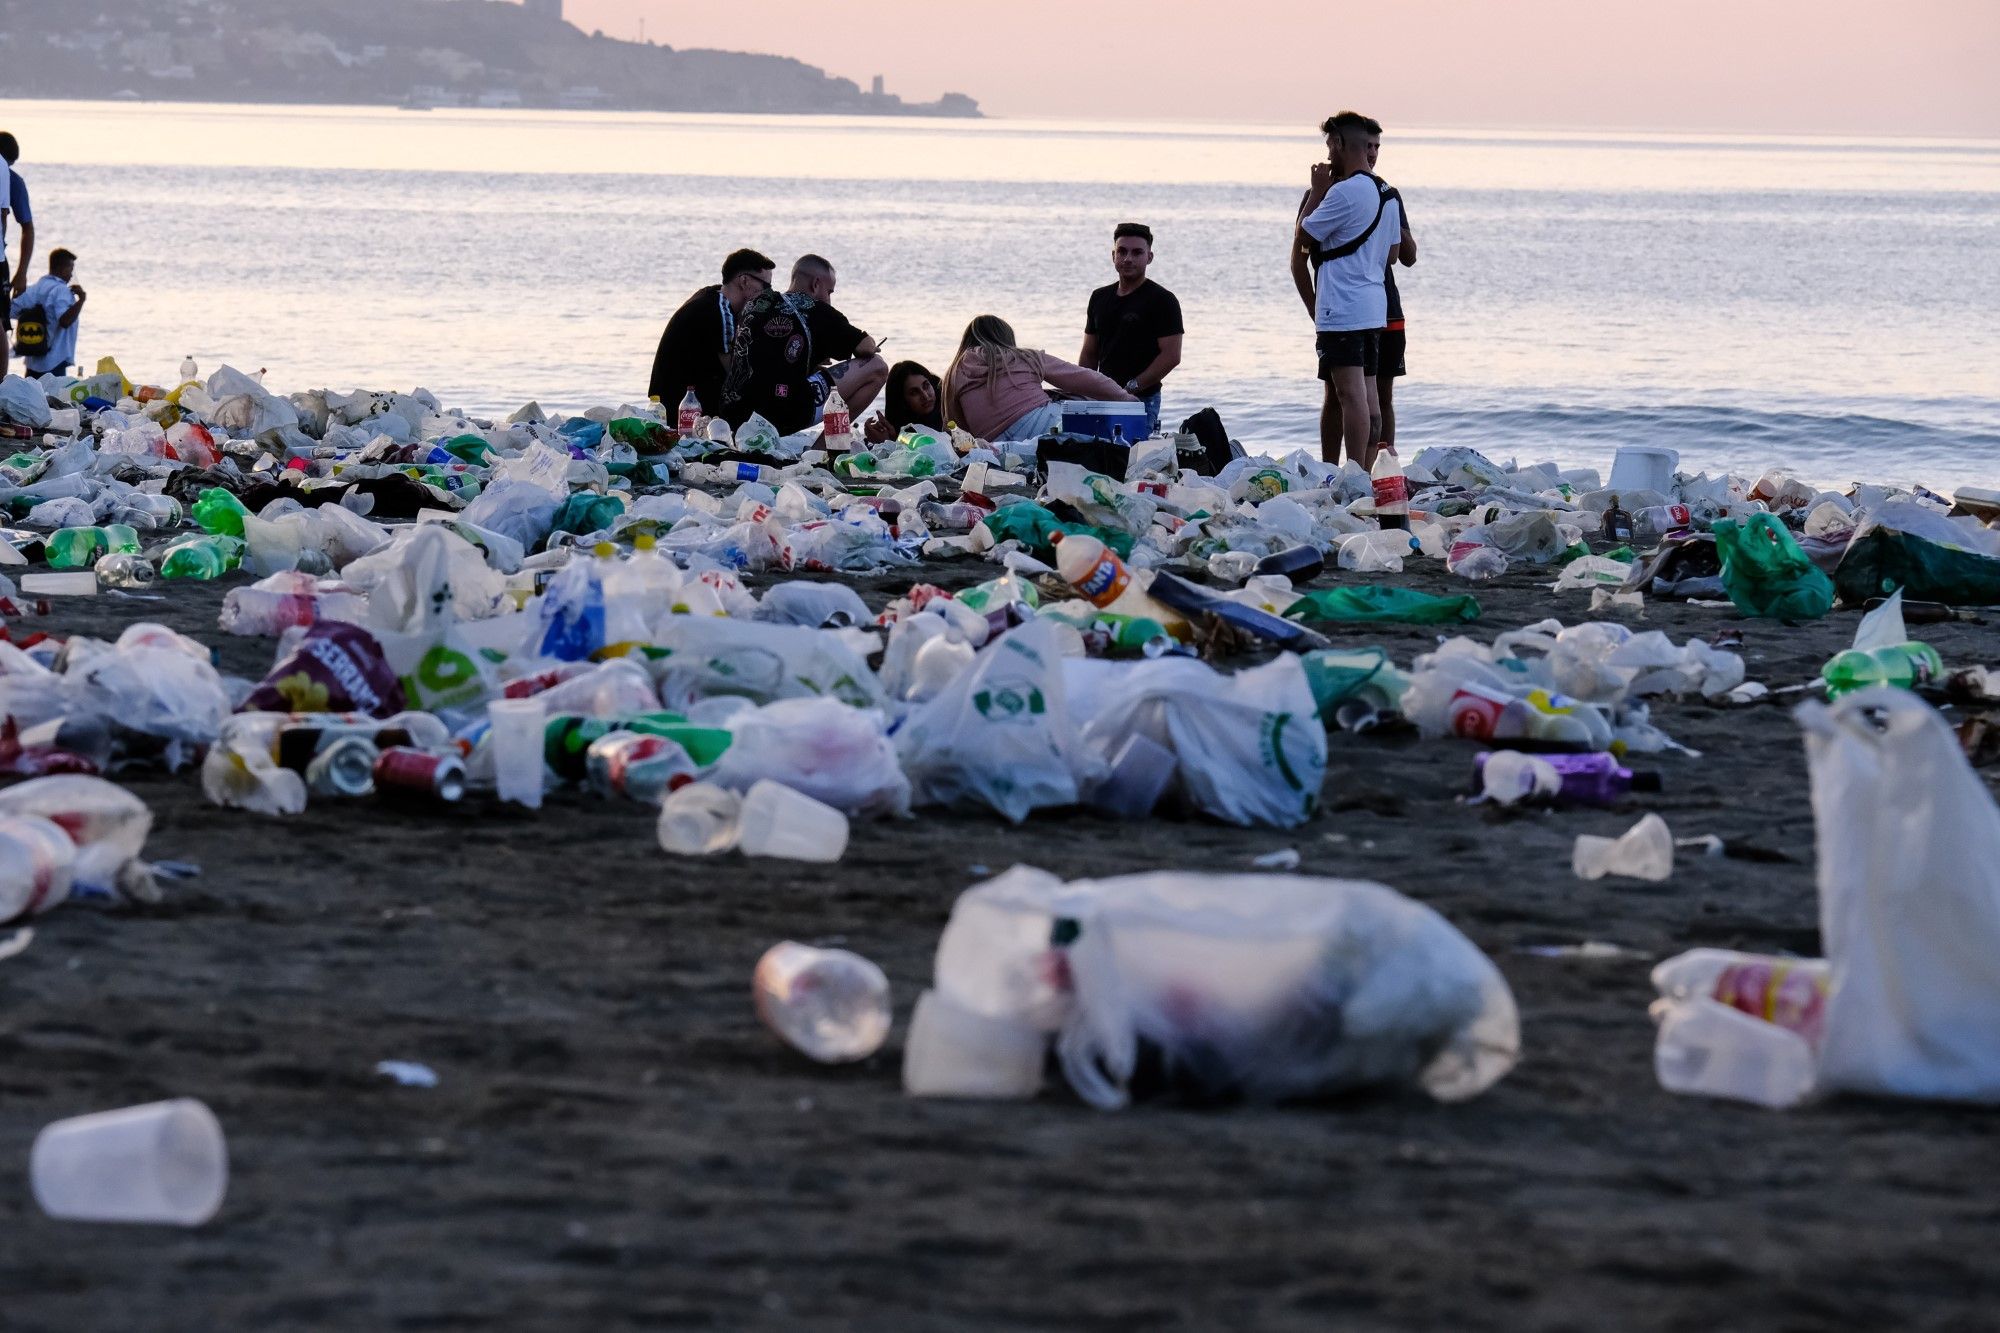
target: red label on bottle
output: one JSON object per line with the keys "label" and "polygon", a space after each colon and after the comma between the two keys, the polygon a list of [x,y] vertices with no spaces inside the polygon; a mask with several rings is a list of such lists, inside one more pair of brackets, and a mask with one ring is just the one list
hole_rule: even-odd
{"label": "red label on bottle", "polygon": [[1491,738],[1509,701],[1492,697],[1484,693],[1462,689],[1453,695],[1449,705],[1449,724],[1454,735],[1482,740]]}
{"label": "red label on bottle", "polygon": [[1375,506],[1378,512],[1402,512],[1407,509],[1408,495],[1407,480],[1400,472],[1393,476],[1375,479],[1372,484]]}

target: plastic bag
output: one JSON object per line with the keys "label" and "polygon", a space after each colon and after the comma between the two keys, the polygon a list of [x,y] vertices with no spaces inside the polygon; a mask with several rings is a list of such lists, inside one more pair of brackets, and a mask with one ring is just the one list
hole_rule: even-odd
{"label": "plastic bag", "polygon": [[289,654],[280,660],[245,700],[245,707],[260,711],[282,713],[356,712],[385,718],[404,709],[404,693],[379,641],[362,626],[340,621],[315,622]]}
{"label": "plastic bag", "polygon": [[145,868],[139,861],[154,818],[145,803],[129,791],[101,778],[82,775],[59,775],[30,780],[0,792],[0,815],[38,815],[63,828],[77,848],[72,891],[92,891],[101,896],[114,896],[133,887],[133,872],[144,874]]}
{"label": "plastic bag", "polygon": [[1478,600],[1470,595],[1436,597],[1409,589],[1366,585],[1352,585],[1307,592],[1284,611],[1285,618],[1310,622],[1437,624],[1475,621],[1482,614]]}
{"label": "plastic bag", "polygon": [[1128,664],[1072,658],[1066,665],[1072,715],[1090,749],[1106,761],[1134,733],[1172,751],[1178,762],[1178,787],[1196,808],[1217,819],[1245,826],[1294,827],[1307,821],[1315,809],[1324,779],[1327,744],[1314,693],[1298,656],[1289,654],[1262,665],[1228,675],[1185,657]]}
{"label": "plastic bag", "polygon": [[967,1013],[1055,1034],[1064,1073],[1081,1098],[1112,1110],[1141,1095],[1168,1095],[1196,1101],[1274,1102],[1325,1096],[1361,1087],[1415,1085],[1442,1101],[1463,1101],[1483,1092],[1512,1068],[1519,1055],[1519,1016],[1507,984],[1487,957],[1437,913],[1378,884],[1297,876],[1217,876],[1164,872],[1064,884],[1044,872],[1021,867],[961,895],[938,947],[936,992]]}
{"label": "plastic bag", "polygon": [[873,617],[856,591],[848,585],[799,581],[792,581],[771,587],[757,608],[755,618],[761,621],[819,628],[869,624]]}
{"label": "plastic bag", "polygon": [[670,653],[657,667],[661,698],[667,708],[683,710],[704,698],[720,695],[740,696],[762,703],[824,694],[856,708],[883,708],[887,702],[878,679],[846,636],[851,631],[821,630],[710,616],[671,616],[660,623],[655,642]]}
{"label": "plastic bag", "polygon": [[39,384],[17,375],[6,375],[0,382],[0,417],[35,430],[44,430],[50,425],[51,411],[45,394]]}
{"label": "plastic bag", "polygon": [[1017,824],[1036,808],[1076,804],[1081,783],[1095,774],[1075,735],[1066,700],[1057,626],[1038,619],[1002,636],[983,650],[973,664],[913,714],[897,733],[897,748],[918,805],[985,804]]}
{"label": "plastic bag", "polygon": [[1722,580],[1734,605],[1747,616],[1800,620],[1821,618],[1832,609],[1834,585],[1811,561],[1779,519],[1769,514],[1756,514],[1740,525],[1734,519],[1719,520],[1714,526],[1717,551],[1722,563]]}
{"label": "plastic bag", "polygon": [[1796,715],[1804,727],[1817,831],[1821,938],[1833,971],[1819,1063],[1821,1087],[1830,1090],[2000,1103],[2000,812],[1945,721],[1925,703],[1904,691],[1879,686],[1847,696],[1834,705],[1803,704]]}
{"label": "plastic bag", "polygon": [[879,711],[855,709],[834,699],[815,697],[785,700],[736,713],[726,724],[734,739],[708,779],[736,791],[745,791],[762,778],[773,780],[853,816],[908,815],[911,788],[898,763],[896,749],[884,732],[884,719]]}

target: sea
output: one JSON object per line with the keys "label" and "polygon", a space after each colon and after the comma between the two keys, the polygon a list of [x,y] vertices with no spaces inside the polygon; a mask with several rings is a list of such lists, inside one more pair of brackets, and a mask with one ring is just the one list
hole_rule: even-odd
{"label": "sea", "polygon": [[[1187,327],[1185,361],[1166,388],[1169,421],[1210,405],[1253,453],[1315,447],[1319,399],[1310,322],[1285,267],[1294,210],[1322,148],[1314,126],[948,120],[0,100],[0,124],[21,138],[42,246],[76,250],[87,305],[79,355],[114,356],[135,380],[167,380],[183,360],[264,371],[277,389],[427,387],[446,403],[500,415],[533,400],[554,411],[641,399],[663,321],[739,245],[790,260],[817,251],[839,268],[838,306],[897,358],[943,368],[972,315],[1001,314],[1027,344],[1075,358],[1089,290],[1110,280],[1113,224],[1141,220],[1157,234],[1154,277],[1180,296]],[[1400,449],[1467,444],[1494,458],[1604,468],[1620,444],[1676,448],[1684,469],[1749,473],[1785,466],[1815,481],[2000,485],[2000,142],[1432,128],[1389,135],[1379,169],[1405,196],[1421,262],[1403,271],[1410,372],[1397,386]]]}

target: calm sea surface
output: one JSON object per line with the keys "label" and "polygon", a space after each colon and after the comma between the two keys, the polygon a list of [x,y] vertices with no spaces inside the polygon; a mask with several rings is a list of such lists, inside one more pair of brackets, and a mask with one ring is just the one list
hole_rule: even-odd
{"label": "calm sea surface", "polygon": [[[268,367],[274,388],[428,386],[447,402],[504,412],[531,398],[563,409],[640,397],[663,320],[739,244],[789,260],[810,249],[836,261],[842,309],[901,356],[943,367],[968,317],[990,310],[1011,320],[1025,341],[1074,358],[1088,289],[1109,279],[1110,228],[1121,219],[1148,221],[1159,238],[1155,277],[1180,295],[1188,322],[1187,361],[1168,386],[1170,418],[1212,403],[1247,446],[1272,451],[1317,439],[1310,325],[1283,267],[1293,208],[1319,146],[1310,128],[198,106],[0,101],[0,125],[21,137],[43,245],[74,248],[90,292],[81,355],[116,354],[134,378],[165,378],[190,351],[205,366]],[[1410,376],[1399,385],[1403,444],[1468,443],[1497,457],[1601,464],[1620,442],[1672,445],[1689,465],[1747,471],[1782,462],[1827,482],[1864,478],[2000,485],[2000,142],[1430,131],[1390,137],[1380,169],[1405,192],[1423,255],[1402,279],[1410,323]]]}

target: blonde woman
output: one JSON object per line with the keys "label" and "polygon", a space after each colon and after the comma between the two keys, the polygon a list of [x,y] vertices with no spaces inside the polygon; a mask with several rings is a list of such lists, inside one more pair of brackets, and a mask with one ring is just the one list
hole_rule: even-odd
{"label": "blonde woman", "polygon": [[969,323],[957,354],[945,377],[945,417],[980,439],[991,441],[1031,440],[1062,424],[1062,405],[1044,387],[1049,384],[1069,395],[1096,401],[1137,402],[1136,397],[1108,377],[1040,351],[1019,348],[1013,328],[995,315],[980,315]]}

